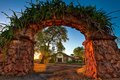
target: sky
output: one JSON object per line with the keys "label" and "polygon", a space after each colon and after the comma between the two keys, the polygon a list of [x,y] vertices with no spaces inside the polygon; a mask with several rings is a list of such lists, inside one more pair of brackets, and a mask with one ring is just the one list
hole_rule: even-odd
{"label": "sky", "polygon": [[[7,19],[5,15],[1,13],[1,12],[5,12],[6,13],[10,16],[12,15],[12,11],[10,10],[13,10],[17,12],[21,12],[20,11],[25,9],[26,8],[24,7],[29,5],[25,2],[29,2],[31,0],[1,0],[0,2],[0,23],[9,23],[9,19]],[[74,2],[75,5],[77,5],[77,1],[79,1],[81,5],[86,6],[90,5],[95,6],[96,6],[97,9],[102,9],[106,12],[108,13],[111,12],[118,10],[120,10],[120,0],[62,0],[65,1],[68,5],[71,1]],[[69,42],[68,40],[65,44],[64,42],[65,48],[66,48],[65,53],[69,54],[69,55],[73,53],[73,49],[79,46],[82,46],[82,42],[86,39],[84,39],[84,35],[81,34],[80,31],[78,31],[75,29],[68,27],[67,28],[68,32]],[[120,26],[120,12],[115,12],[117,13],[110,14],[109,16],[115,17],[119,17],[117,18],[112,20],[112,23],[116,24],[114,25],[115,27],[114,32],[117,37],[120,37],[120,27],[117,26]],[[34,1],[36,0],[32,0]],[[46,0],[42,0],[44,1]]]}

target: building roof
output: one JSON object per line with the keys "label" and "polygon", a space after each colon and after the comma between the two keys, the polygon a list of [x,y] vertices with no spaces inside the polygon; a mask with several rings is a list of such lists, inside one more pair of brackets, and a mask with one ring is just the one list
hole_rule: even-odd
{"label": "building roof", "polygon": [[61,54],[68,57],[73,58],[73,57],[66,54],[67,53],[60,52],[56,52],[58,53],[55,53],[51,56],[56,56],[57,54]]}

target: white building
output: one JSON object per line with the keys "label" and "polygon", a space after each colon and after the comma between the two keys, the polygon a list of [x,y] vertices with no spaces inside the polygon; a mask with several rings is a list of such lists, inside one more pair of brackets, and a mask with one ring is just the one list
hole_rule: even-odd
{"label": "white building", "polygon": [[58,63],[65,63],[69,61],[72,61],[73,59],[74,58],[62,52],[58,52],[59,53],[55,53],[53,56],[52,54],[52,58],[54,58],[55,62]]}

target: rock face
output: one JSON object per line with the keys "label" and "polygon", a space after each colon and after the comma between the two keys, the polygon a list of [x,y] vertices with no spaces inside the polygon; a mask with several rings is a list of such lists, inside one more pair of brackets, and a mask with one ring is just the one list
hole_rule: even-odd
{"label": "rock face", "polygon": [[114,78],[119,78],[120,76],[120,52],[118,48],[116,43],[115,43],[114,39],[109,39],[105,40],[107,39],[103,40],[105,39],[101,40],[102,39],[98,40],[86,40],[83,45],[85,46],[85,59],[86,57],[85,64],[86,64],[85,67],[85,71],[84,75],[88,77],[97,78],[107,79]]}
{"label": "rock face", "polygon": [[85,74],[83,75],[86,75],[88,77],[92,77],[96,78],[97,72],[96,68],[97,70],[96,66],[96,62],[94,54],[94,50],[92,40],[87,40],[84,42],[85,50],[85,65],[86,63],[85,68]]}
{"label": "rock face", "polygon": [[94,53],[95,57],[97,66],[97,74],[98,72],[97,76],[103,78],[107,78],[120,77],[120,53],[118,48],[117,45],[114,40],[95,40],[93,41]]}
{"label": "rock face", "polygon": [[32,72],[33,68],[33,52],[34,54],[33,49],[34,51],[33,47],[33,43],[28,40],[24,39],[20,40],[15,40],[11,41],[10,46],[9,46],[6,54],[6,58],[5,62],[0,63],[1,67],[0,65],[0,73],[4,75],[15,75],[19,76],[24,75],[27,73],[28,73]]}

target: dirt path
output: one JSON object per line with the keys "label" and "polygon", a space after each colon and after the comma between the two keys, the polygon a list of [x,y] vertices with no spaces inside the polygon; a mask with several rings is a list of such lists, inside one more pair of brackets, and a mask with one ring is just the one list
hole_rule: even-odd
{"label": "dirt path", "polygon": [[[0,76],[0,80],[90,80],[92,79],[83,78],[83,76],[79,74],[76,73],[76,69],[80,68],[80,66],[79,65],[75,65],[61,64],[53,64],[51,65],[52,64],[48,65],[47,70],[45,73],[35,73],[20,77],[5,76]],[[108,80],[120,80],[120,78],[118,79],[105,79]],[[103,80],[105,80],[104,78]]]}
{"label": "dirt path", "polygon": [[27,75],[28,76],[18,77],[4,76],[0,76],[0,80],[78,80],[74,78],[78,78],[79,74],[78,76],[77,73],[76,74],[75,70],[81,67],[79,65],[75,65],[61,64],[51,64],[53,65],[49,64],[47,67],[47,71],[44,73],[35,73]]}
{"label": "dirt path", "polygon": [[[46,73],[48,73],[49,75],[47,77],[48,80],[80,80],[80,77],[83,77],[76,73],[76,70],[80,68],[80,65],[56,64],[55,65],[50,65],[48,66]],[[49,73],[50,73],[50,74]],[[83,80],[83,79],[82,79]]]}

